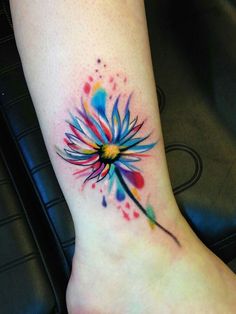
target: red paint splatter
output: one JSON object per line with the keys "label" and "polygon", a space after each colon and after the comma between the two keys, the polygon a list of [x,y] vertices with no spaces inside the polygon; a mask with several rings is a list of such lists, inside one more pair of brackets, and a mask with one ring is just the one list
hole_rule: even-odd
{"label": "red paint splatter", "polygon": [[116,90],[116,88],[117,84],[115,82],[112,89],[115,90]]}
{"label": "red paint splatter", "polygon": [[94,182],[92,185],[92,189],[95,189],[95,185],[96,186]]}
{"label": "red paint splatter", "polygon": [[110,77],[109,82],[112,83],[114,79],[113,77]]}
{"label": "red paint splatter", "polygon": [[130,219],[129,214],[127,213],[123,210],[122,209],[123,217],[123,218],[127,220],[128,222]]}
{"label": "red paint splatter", "polygon": [[93,81],[93,77],[91,76],[89,76],[89,81],[92,82]]}
{"label": "red paint splatter", "polygon": [[130,209],[130,204],[127,202],[126,201],[125,207],[128,209]]}
{"label": "red paint splatter", "polygon": [[134,218],[137,218],[141,215],[136,211],[134,211],[133,214]]}
{"label": "red paint splatter", "polygon": [[91,88],[90,84],[86,82],[84,85],[84,89],[83,87],[85,93],[88,94],[89,94],[89,93],[91,89]]}

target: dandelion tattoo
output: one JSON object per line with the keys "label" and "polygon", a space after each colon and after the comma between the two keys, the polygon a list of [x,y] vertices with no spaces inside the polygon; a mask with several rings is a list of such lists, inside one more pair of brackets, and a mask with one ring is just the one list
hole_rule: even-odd
{"label": "dandelion tattoo", "polygon": [[[147,142],[151,134],[144,136],[139,135],[144,123],[138,121],[138,116],[133,117],[130,111],[130,107],[132,100],[132,94],[128,95],[124,102],[124,109],[120,110],[121,94],[116,95],[116,83],[112,76],[109,81],[112,85],[112,95],[103,86],[101,82],[101,74],[98,81],[90,75],[88,82],[84,83],[83,93],[79,105],[75,109],[75,113],[70,113],[70,119],[67,123],[70,131],[65,133],[64,143],[67,146],[63,149],[57,148],[57,154],[67,162],[76,166],[76,171],[73,173],[79,178],[83,177],[83,184],[92,183],[91,187],[93,188],[102,181],[107,181],[107,190],[102,197],[102,206],[107,207],[108,205],[107,194],[114,192],[117,206],[121,211],[125,220],[131,220],[131,215],[129,211],[131,205],[135,207],[132,217],[135,219],[139,217],[140,213],[144,214],[147,218],[151,228],[158,227],[175,241],[176,244],[180,246],[178,239],[169,231],[157,222],[155,213],[153,207],[148,201],[146,205],[142,204],[139,192],[144,186],[144,178],[137,164],[143,158],[149,157],[146,153],[152,149],[158,142]],[[107,105],[108,99],[111,103],[112,111],[108,114]],[[104,192],[101,187],[100,191]]]}

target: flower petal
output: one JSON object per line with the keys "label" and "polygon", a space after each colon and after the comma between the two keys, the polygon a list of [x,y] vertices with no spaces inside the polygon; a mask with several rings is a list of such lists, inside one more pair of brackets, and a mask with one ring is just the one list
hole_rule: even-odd
{"label": "flower petal", "polygon": [[139,131],[142,127],[144,123],[143,121],[142,123],[134,127],[127,133],[125,137],[121,137],[123,138],[120,140],[120,145],[122,145],[134,137]]}
{"label": "flower petal", "polygon": [[113,141],[115,141],[120,137],[121,129],[121,121],[119,112],[118,107],[120,96],[118,96],[115,101],[113,108],[112,115],[111,120],[112,118],[112,125]]}
{"label": "flower petal", "polygon": [[89,166],[95,164],[99,158],[99,156],[96,156],[96,155],[86,160],[77,160],[69,158],[64,157],[60,155],[63,159],[72,164],[82,166]]}
{"label": "flower petal", "polygon": [[153,148],[156,144],[157,143],[154,143],[145,145],[140,145],[129,147],[127,148],[130,153],[136,152],[140,153],[145,152]]}
{"label": "flower petal", "polygon": [[105,167],[105,164],[104,163],[100,163],[100,166],[96,169],[86,178],[85,182],[89,180],[93,179],[99,176]]}
{"label": "flower petal", "polygon": [[[90,140],[86,137],[82,134],[84,133],[79,132],[79,130],[77,130],[74,126],[70,124],[70,127],[72,131],[77,138],[79,140],[85,144],[86,144],[91,147],[96,148],[98,148],[98,145]],[[67,136],[67,133],[66,134]]]}
{"label": "flower petal", "polygon": [[144,185],[144,179],[142,175],[141,176],[140,172],[134,171],[129,171],[122,169],[121,170],[122,174],[127,178],[132,185],[139,189],[141,189]]}

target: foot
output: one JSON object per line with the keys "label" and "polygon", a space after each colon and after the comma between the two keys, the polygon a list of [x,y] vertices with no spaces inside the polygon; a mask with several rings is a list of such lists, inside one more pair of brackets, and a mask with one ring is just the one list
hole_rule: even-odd
{"label": "foot", "polygon": [[175,216],[175,225],[168,225],[168,229],[174,231],[181,244],[180,248],[170,237],[168,238],[160,229],[154,232],[149,229],[139,232],[136,226],[128,231],[124,228],[118,232],[111,232],[108,239],[106,228],[98,230],[92,228],[78,240],[74,258],[72,272],[67,291],[67,300],[68,310],[70,314],[176,314],[202,313],[213,314],[235,314],[236,302],[236,277],[223,262],[207,249],[196,237],[180,214]]}

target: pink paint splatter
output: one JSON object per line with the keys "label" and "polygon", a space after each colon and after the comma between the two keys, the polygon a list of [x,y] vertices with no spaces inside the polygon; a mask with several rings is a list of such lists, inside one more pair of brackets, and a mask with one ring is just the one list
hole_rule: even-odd
{"label": "pink paint splatter", "polygon": [[112,89],[115,90],[116,90],[117,84],[115,82]]}
{"label": "pink paint splatter", "polygon": [[89,93],[91,89],[91,88],[90,84],[86,82],[84,85],[84,88],[83,89],[86,94],[90,94]]}
{"label": "pink paint splatter", "polygon": [[94,182],[92,185],[92,189],[95,189],[96,186]]}
{"label": "pink paint splatter", "polygon": [[128,209],[130,209],[130,204],[127,202],[126,201],[125,207]]}
{"label": "pink paint splatter", "polygon": [[136,211],[134,211],[133,214],[134,218],[137,218],[141,215]]}
{"label": "pink paint splatter", "polygon": [[112,83],[114,79],[113,77],[110,77],[109,82]]}
{"label": "pink paint splatter", "polygon": [[91,76],[89,76],[89,81],[92,82],[93,81],[93,77]]}
{"label": "pink paint splatter", "polygon": [[130,217],[128,213],[127,213],[123,210],[122,209],[123,217],[123,218],[127,220],[128,222],[130,219]]}

